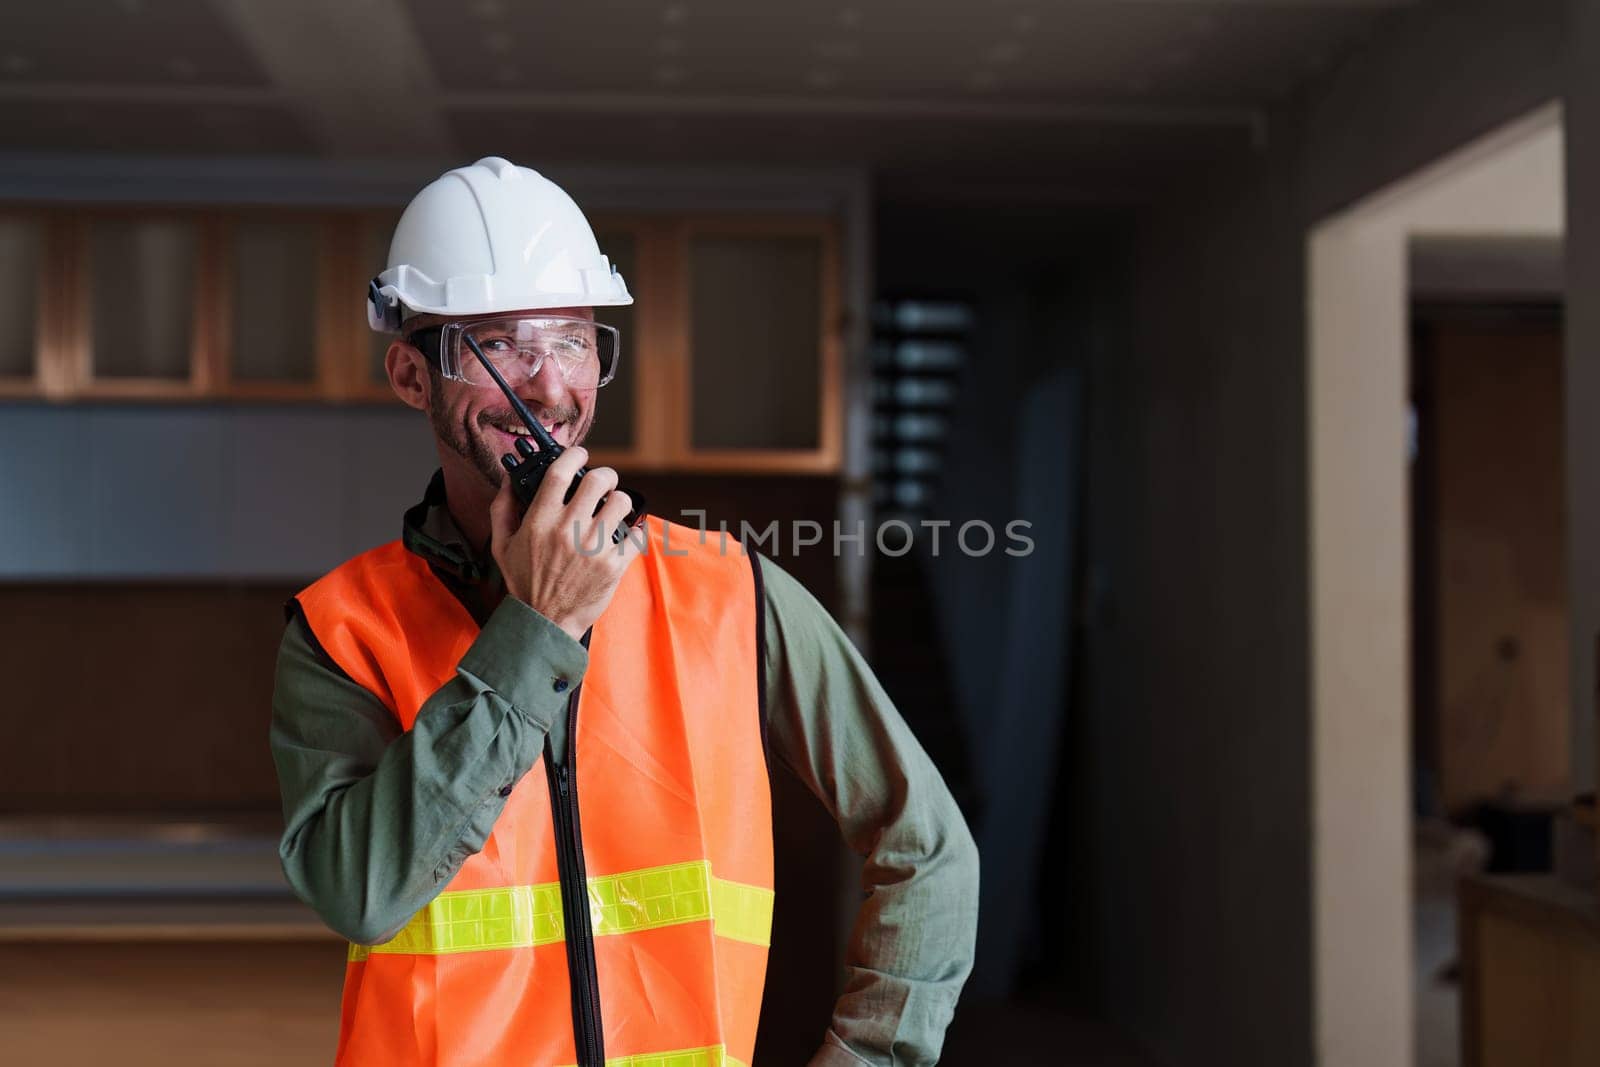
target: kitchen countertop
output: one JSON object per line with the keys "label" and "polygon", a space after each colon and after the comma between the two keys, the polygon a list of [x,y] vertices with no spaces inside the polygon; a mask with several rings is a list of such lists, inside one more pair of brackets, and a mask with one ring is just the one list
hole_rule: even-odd
{"label": "kitchen countertop", "polygon": [[277,833],[268,820],[74,819],[14,819],[0,821],[0,942],[55,940],[338,940],[294,895],[282,876],[276,852]]}

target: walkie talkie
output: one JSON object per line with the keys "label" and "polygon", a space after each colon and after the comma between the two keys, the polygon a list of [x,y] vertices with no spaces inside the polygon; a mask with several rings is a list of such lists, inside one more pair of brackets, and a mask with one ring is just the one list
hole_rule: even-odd
{"label": "walkie talkie", "polygon": [[[507,453],[500,460],[511,480],[514,493],[525,506],[530,503],[548,468],[565,450],[545,429],[516,394],[470,335],[463,334],[462,338],[504,394],[515,412],[538,444],[538,449],[526,438],[519,438],[515,446],[521,457]],[[619,488],[613,491],[621,492],[631,500],[632,506],[613,535],[613,542],[620,542],[626,531],[642,523],[647,512],[645,497],[640,492]],[[583,477],[588,473],[587,468],[580,468],[564,496],[563,502],[570,501]]]}

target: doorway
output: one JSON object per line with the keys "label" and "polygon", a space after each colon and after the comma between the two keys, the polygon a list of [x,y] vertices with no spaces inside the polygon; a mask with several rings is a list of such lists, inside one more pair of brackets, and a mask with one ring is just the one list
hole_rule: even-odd
{"label": "doorway", "polygon": [[1562,305],[1550,299],[1500,300],[1436,298],[1413,301],[1411,366],[1412,782],[1416,1054],[1418,1067],[1456,1067],[1461,1063],[1457,904],[1458,878],[1486,870],[1528,872],[1549,869],[1548,821],[1570,793],[1567,591],[1564,488]]}
{"label": "doorway", "polygon": [[1307,241],[1309,283],[1307,379],[1311,585],[1312,833],[1315,1059],[1320,1067],[1406,1067],[1415,1062],[1415,964],[1413,959],[1410,566],[1407,449],[1409,262],[1412,241],[1420,237],[1560,239],[1565,229],[1565,153],[1560,105],[1552,103],[1315,225]]}

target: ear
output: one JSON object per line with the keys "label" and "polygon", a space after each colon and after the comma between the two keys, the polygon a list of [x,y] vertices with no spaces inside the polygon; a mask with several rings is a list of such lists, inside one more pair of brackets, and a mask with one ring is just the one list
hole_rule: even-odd
{"label": "ear", "polygon": [[385,369],[393,391],[407,405],[418,410],[428,410],[431,398],[430,393],[432,382],[424,358],[416,348],[403,340],[396,338],[390,345],[385,356]]}

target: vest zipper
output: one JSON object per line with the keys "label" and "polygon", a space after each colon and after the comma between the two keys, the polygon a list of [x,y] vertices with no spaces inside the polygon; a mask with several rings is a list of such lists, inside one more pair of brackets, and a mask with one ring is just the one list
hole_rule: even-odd
{"label": "vest zipper", "polygon": [[604,1067],[605,1059],[592,926],[583,858],[575,777],[578,693],[581,685],[572,689],[567,702],[566,762],[558,763],[548,739],[545,747],[547,774],[551,795],[572,1002],[574,1033],[579,1067]]}

